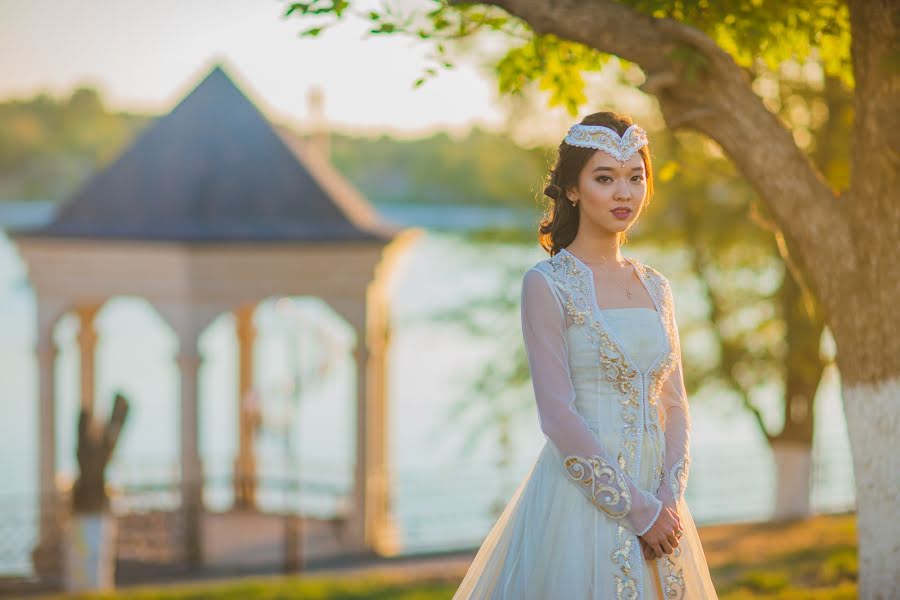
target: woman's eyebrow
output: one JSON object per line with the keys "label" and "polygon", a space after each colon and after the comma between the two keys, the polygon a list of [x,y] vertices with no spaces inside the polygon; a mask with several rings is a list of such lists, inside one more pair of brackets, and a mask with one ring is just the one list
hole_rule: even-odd
{"label": "woman's eyebrow", "polygon": [[[603,170],[614,171],[615,169],[611,167],[605,166],[598,166],[592,171],[598,171]],[[631,171],[641,171],[644,169],[640,166],[632,167]]]}

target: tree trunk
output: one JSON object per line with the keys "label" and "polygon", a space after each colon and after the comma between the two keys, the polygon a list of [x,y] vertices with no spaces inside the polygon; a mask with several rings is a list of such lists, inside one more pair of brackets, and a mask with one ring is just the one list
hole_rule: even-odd
{"label": "tree trunk", "polygon": [[814,436],[814,400],[825,366],[821,356],[820,347],[824,324],[819,305],[794,278],[803,276],[788,263],[780,291],[787,334],[787,352],[785,358],[785,380],[783,428],[780,433],[770,438],[777,469],[778,483],[774,513],[775,520],[809,517],[812,467],[812,448]]}
{"label": "tree trunk", "polygon": [[860,598],[884,600],[895,598],[900,588],[900,521],[897,517],[900,494],[900,455],[896,446],[897,434],[900,429],[900,411],[897,406],[900,395],[900,376],[876,385],[843,383],[842,389],[852,453],[856,488],[857,524],[859,551]]}
{"label": "tree trunk", "polygon": [[811,489],[812,461],[811,445],[805,443],[797,442],[781,441],[774,439],[771,443],[776,467],[777,483],[773,516],[776,521],[809,517],[811,511],[810,495]]}
{"label": "tree trunk", "polygon": [[900,21],[895,0],[853,0],[849,1],[852,34],[851,49],[856,84],[854,102],[855,118],[851,157],[851,183],[849,197],[844,199],[845,212],[852,227],[858,270],[842,277],[841,295],[828,306],[838,351],[838,363],[842,379],[843,399],[853,457],[858,522],[860,599],[894,599],[900,588],[900,520],[896,517],[900,492],[900,454],[896,447],[900,425],[900,255],[900,110],[900,71],[897,66],[897,49],[900,45]]}

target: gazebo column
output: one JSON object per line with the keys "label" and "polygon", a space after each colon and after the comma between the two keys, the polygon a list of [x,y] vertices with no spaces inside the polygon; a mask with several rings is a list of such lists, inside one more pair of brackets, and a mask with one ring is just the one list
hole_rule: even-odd
{"label": "gazebo column", "polygon": [[185,558],[190,562],[197,565],[202,563],[203,473],[199,449],[199,430],[198,379],[201,357],[198,350],[196,333],[185,335],[179,332],[180,347],[176,358],[180,374],[180,446],[181,474],[180,491],[185,520]]}
{"label": "gazebo column", "polygon": [[349,518],[350,543],[354,550],[363,551],[370,549],[369,525],[371,512],[369,494],[370,457],[368,424],[371,412],[367,400],[367,364],[369,355],[365,342],[365,336],[357,331],[358,340],[353,353],[356,369],[356,401],[355,450],[353,504]]}
{"label": "gazebo column", "polygon": [[93,412],[95,397],[96,353],[97,336],[94,321],[96,315],[102,305],[89,305],[87,306],[79,306],[76,310],[79,321],[78,345],[79,345],[80,367],[81,407]]}
{"label": "gazebo column", "polygon": [[392,487],[391,482],[389,452],[389,415],[387,399],[387,357],[390,339],[386,316],[386,306],[382,306],[376,312],[376,318],[370,331],[371,339],[369,347],[367,386],[371,414],[368,426],[371,438],[370,473],[370,496],[368,504],[370,508],[371,536],[372,545],[378,554],[387,556],[396,555],[399,551],[398,531],[393,520],[390,497]]}
{"label": "gazebo column", "polygon": [[40,521],[40,544],[53,544],[58,535],[56,473],[56,452],[57,448],[55,426],[56,421],[55,390],[55,365],[58,351],[52,338],[51,331],[44,331],[40,335],[35,348],[38,365],[38,378],[39,413],[38,422],[38,469]]}
{"label": "gazebo column", "polygon": [[254,433],[255,407],[251,405],[251,396],[254,385],[253,372],[253,353],[256,331],[253,323],[254,305],[245,305],[234,312],[236,321],[236,330],[238,342],[239,366],[238,407],[238,453],[234,465],[234,508],[245,510],[256,509],[256,464],[254,448]]}
{"label": "gazebo column", "polygon": [[361,520],[354,528],[358,537],[354,540],[363,548],[372,550],[382,555],[392,555],[397,553],[396,530],[391,520],[390,503],[390,481],[388,465],[388,413],[386,403],[386,357],[388,346],[387,312],[379,285],[374,284],[369,287],[365,328],[357,330],[358,342],[354,351],[357,368],[357,430],[354,508],[355,517]]}
{"label": "gazebo column", "polygon": [[203,523],[204,515],[203,494],[204,478],[199,446],[199,373],[202,361],[198,346],[200,334],[221,311],[221,307],[194,302],[191,298],[174,298],[153,303],[157,309],[171,325],[178,340],[178,350],[176,358],[180,379],[180,457],[181,477],[180,484],[181,506],[184,518],[184,559],[196,566],[203,564]]}
{"label": "gazebo column", "polygon": [[53,337],[53,329],[60,316],[64,313],[66,301],[45,298],[37,288],[36,315],[37,319],[36,328],[37,337],[34,349],[37,362],[37,447],[38,517],[39,537],[32,553],[34,567],[36,574],[55,576],[59,574],[61,567],[60,511],[58,490],[56,484],[57,462],[55,365],[58,352]]}

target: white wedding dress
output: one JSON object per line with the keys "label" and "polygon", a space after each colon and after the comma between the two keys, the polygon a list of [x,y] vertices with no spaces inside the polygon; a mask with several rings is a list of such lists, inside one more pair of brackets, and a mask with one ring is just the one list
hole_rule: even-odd
{"label": "white wedding dress", "polygon": [[[682,372],[680,346],[669,283],[658,271],[628,257],[655,307],[599,308],[592,270],[568,250],[538,262],[524,275],[522,289],[522,325],[540,425],[547,439],[536,460],[484,540],[453,599],[532,600],[684,599],[695,600],[717,599],[698,535],[683,495],[688,478],[690,419]],[[655,521],[664,502],[676,508],[684,531],[675,553],[645,561],[638,539]]]}

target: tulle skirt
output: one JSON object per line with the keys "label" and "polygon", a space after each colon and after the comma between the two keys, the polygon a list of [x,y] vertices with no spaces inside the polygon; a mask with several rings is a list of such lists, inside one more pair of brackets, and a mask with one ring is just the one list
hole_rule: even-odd
{"label": "tulle skirt", "polygon": [[[505,600],[607,600],[625,598],[635,600],[680,598],[694,600],[717,598],[696,529],[686,503],[682,500],[677,507],[684,531],[675,553],[659,559],[645,560],[636,536],[596,508],[566,475],[558,462],[560,454],[546,441],[534,464],[487,535],[452,600],[478,599]],[[643,465],[636,484],[647,490],[657,478]],[[645,436],[645,452],[653,451],[649,436]]]}

